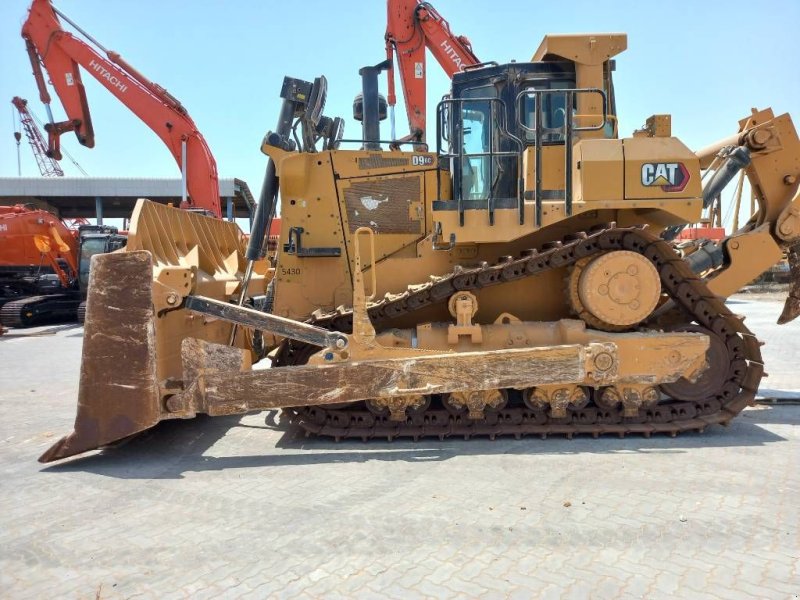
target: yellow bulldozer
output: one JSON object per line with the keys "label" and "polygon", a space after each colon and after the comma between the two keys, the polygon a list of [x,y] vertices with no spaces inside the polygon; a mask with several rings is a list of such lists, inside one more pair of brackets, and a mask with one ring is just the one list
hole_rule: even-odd
{"label": "yellow bulldozer", "polygon": [[[235,225],[141,200],[134,211],[126,249],[92,258],[76,427],[39,459],[49,462],[116,442],[168,419],[282,409],[297,427],[311,434],[343,439],[602,434],[672,434],[728,422],[753,400],[764,371],[759,342],[724,300],[790,252],[794,282],[781,319],[786,323],[800,314],[800,193],[800,141],[789,116],[757,109],[740,121],[737,134],[695,153],[671,134],[669,115],[655,115],[631,137],[619,138],[613,82],[614,57],[627,48],[625,34],[547,35],[529,62],[483,65],[454,75],[450,94],[438,106],[435,152],[422,143],[380,139],[380,122],[387,110],[377,82],[388,62],[361,69],[363,88],[353,107],[363,131],[359,140],[342,139],[342,120],[323,115],[327,81],[284,78],[278,127],[266,135],[262,149],[270,160],[249,243]],[[707,244],[684,259],[669,241],[692,222],[743,169],[758,199],[758,210],[748,223],[719,244]],[[282,231],[274,266],[264,260],[264,237],[280,193]]]}

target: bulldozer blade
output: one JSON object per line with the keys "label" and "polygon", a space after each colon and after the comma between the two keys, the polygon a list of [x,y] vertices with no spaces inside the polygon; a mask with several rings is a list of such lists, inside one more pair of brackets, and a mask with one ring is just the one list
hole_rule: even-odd
{"label": "bulldozer blade", "polygon": [[796,244],[787,252],[787,259],[789,264],[790,276],[790,289],[782,313],[778,319],[777,324],[785,324],[790,322],[800,315],[800,244]]}
{"label": "bulldozer blade", "polygon": [[39,458],[39,462],[50,462],[104,446],[152,427],[161,419],[159,388],[157,384],[153,322],[154,312],[151,294],[152,260],[149,252],[136,251],[122,253],[95,255],[92,259],[82,354],[78,407],[73,432],[59,440]]}

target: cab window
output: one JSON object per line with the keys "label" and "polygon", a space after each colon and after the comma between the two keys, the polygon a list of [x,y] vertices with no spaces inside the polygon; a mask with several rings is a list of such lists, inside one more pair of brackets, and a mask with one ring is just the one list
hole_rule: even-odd
{"label": "cab window", "polygon": [[492,86],[483,86],[465,90],[462,96],[465,101],[461,103],[461,117],[463,146],[461,149],[463,156],[461,167],[461,197],[466,200],[484,199],[490,195],[491,185],[491,163],[492,157],[488,155],[493,149],[497,150],[496,128],[492,122],[491,102],[479,99],[497,97],[496,89]]}
{"label": "cab window", "polygon": [[86,238],[81,245],[80,251],[79,272],[80,283],[82,287],[88,286],[89,271],[91,258],[93,255],[106,252],[106,238],[101,237],[97,238]]}
{"label": "cab window", "polygon": [[[564,143],[563,129],[565,124],[566,110],[566,98],[564,94],[547,94],[542,96],[542,143]],[[522,107],[521,121],[525,127],[531,130],[535,128],[536,108],[536,95],[524,96]],[[524,89],[568,89],[574,87],[574,82],[565,80],[540,80],[529,82]],[[533,144],[535,137],[535,133],[526,129],[524,133],[525,143]],[[577,113],[573,110],[573,115]]]}

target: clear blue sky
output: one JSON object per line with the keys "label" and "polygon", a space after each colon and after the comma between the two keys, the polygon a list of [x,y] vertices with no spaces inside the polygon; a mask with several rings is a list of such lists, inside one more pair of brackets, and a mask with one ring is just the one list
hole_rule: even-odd
{"label": "clear blue sky", "polygon": [[[279,2],[275,1],[147,0],[59,0],[55,5],[100,41],[181,100],[205,136],[217,160],[220,176],[243,178],[258,195],[266,159],[258,150],[264,133],[275,125],[280,103],[278,95],[284,74],[306,79],[325,74],[330,82],[326,115],[347,117],[346,136],[357,137],[359,124],[352,119],[352,99],[359,90],[358,68],[384,59],[385,0]],[[616,87],[621,134],[628,135],[652,113],[672,113],[673,133],[694,149],[736,132],[737,120],[747,115],[751,106],[771,106],[778,112],[791,112],[800,123],[800,65],[796,41],[800,12],[800,0],[765,0],[757,4],[740,0],[704,2],[683,1],[657,2],[579,0],[572,2],[433,0],[434,6],[449,20],[454,33],[468,36],[479,59],[502,61],[529,59],[545,33],[626,31],[629,49],[617,58]],[[89,75],[84,74],[96,135],[95,149],[81,148],[70,133],[62,138],[64,145],[91,176],[179,176],[175,161],[157,137]],[[29,0],[3,0],[0,6],[0,99],[8,107],[0,122],[0,177],[17,175],[10,100],[15,94],[29,99],[34,112],[44,117],[19,31],[29,5]],[[448,90],[448,81],[431,57],[428,81],[429,99],[436,100]],[[23,175],[39,175],[29,149],[22,145]],[[398,135],[408,132],[401,102],[397,113]],[[61,162],[67,175],[80,175],[67,159]],[[55,118],[63,118],[63,111],[54,95]]]}

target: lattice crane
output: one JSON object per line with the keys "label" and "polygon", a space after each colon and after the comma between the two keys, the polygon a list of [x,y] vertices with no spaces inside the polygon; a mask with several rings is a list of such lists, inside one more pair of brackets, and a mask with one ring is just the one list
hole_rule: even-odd
{"label": "lattice crane", "polygon": [[[64,177],[64,172],[57,160],[47,155],[47,144],[42,133],[36,124],[31,113],[27,109],[27,100],[15,96],[11,101],[13,106],[18,110],[21,129],[24,131],[32,150],[40,172],[43,177]],[[15,138],[18,145],[20,141],[21,135],[20,131],[15,131]]]}

